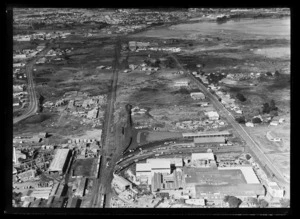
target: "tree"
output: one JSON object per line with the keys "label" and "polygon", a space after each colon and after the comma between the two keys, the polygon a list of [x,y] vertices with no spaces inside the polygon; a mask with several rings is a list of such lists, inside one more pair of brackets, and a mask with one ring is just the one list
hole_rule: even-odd
{"label": "tree", "polygon": [[278,107],[276,107],[275,102],[273,99],[270,101],[269,107],[270,105],[270,111],[273,111],[271,110],[277,111],[278,109]]}
{"label": "tree", "polygon": [[265,114],[270,113],[270,108],[269,103],[264,103],[262,109],[262,113]]}
{"label": "tree", "polygon": [[229,206],[233,208],[238,208],[239,206],[242,202],[239,198],[232,196],[225,196],[224,198],[224,202],[229,203]]}
{"label": "tree", "polygon": [[258,202],[258,206],[261,208],[265,208],[268,207],[269,203],[265,200],[264,199],[260,199]]}
{"label": "tree", "polygon": [[280,75],[279,71],[276,70],[274,74],[275,76],[279,76]]}
{"label": "tree", "polygon": [[236,98],[242,102],[246,101],[246,99],[243,94],[239,93],[237,93]]}
{"label": "tree", "polygon": [[282,207],[286,208],[290,206],[290,200],[288,199],[280,199],[280,203]]}
{"label": "tree", "polygon": [[270,112],[270,115],[273,119],[273,117],[278,116],[278,112],[273,110],[273,111]]}
{"label": "tree", "polygon": [[272,73],[270,72],[266,72],[267,77],[268,76],[272,76]]}
{"label": "tree", "polygon": [[239,117],[237,117],[236,120],[239,124],[240,123],[244,124],[246,121],[245,122],[245,117],[243,116]]}
{"label": "tree", "polygon": [[246,158],[248,161],[251,157],[249,154],[246,154]]}
{"label": "tree", "polygon": [[256,117],[252,119],[252,123],[261,123],[262,122],[260,118]]}
{"label": "tree", "polygon": [[250,197],[248,200],[249,202],[250,203],[256,206],[258,206],[258,202],[257,198]]}

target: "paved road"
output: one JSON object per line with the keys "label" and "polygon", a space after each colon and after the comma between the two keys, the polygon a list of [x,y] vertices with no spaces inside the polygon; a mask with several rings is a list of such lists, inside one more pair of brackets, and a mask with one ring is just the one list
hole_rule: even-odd
{"label": "paved road", "polygon": [[279,182],[280,183],[285,184],[290,182],[282,175],[281,171],[276,168],[270,160],[264,153],[254,140],[252,138],[239,123],[236,122],[234,118],[231,114],[219,101],[216,96],[209,92],[206,87],[191,74],[186,71],[185,70],[174,55],[170,53],[170,56],[174,58],[178,65],[188,76],[191,80],[195,81],[198,86],[205,95],[209,98],[216,109],[220,112],[226,117],[228,122],[230,123],[240,136],[246,143],[246,144],[259,159],[261,163],[268,166],[270,170],[274,173]]}
{"label": "paved road", "polygon": [[13,119],[13,124],[15,124],[33,115],[37,112],[38,108],[38,102],[37,97],[35,91],[35,85],[33,79],[32,73],[34,64],[35,64],[36,60],[42,57],[50,50],[50,46],[48,46],[42,51],[34,58],[26,64],[25,69],[27,77],[28,83],[27,90],[29,97],[29,105],[28,107],[22,115]]}

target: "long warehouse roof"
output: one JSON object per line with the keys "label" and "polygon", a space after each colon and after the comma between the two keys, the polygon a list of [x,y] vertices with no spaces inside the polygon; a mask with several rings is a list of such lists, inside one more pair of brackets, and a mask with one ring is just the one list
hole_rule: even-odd
{"label": "long warehouse roof", "polygon": [[62,171],[63,169],[63,167],[65,163],[70,150],[68,149],[58,149],[53,160],[52,160],[51,164],[49,168],[49,171]]}
{"label": "long warehouse roof", "polygon": [[225,143],[225,138],[223,137],[204,137],[200,138],[194,138],[194,143]]}

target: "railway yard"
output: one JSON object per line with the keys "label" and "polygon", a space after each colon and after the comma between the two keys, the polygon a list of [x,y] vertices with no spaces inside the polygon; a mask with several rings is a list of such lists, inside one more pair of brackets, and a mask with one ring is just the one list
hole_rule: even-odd
{"label": "railway yard", "polygon": [[[285,9],[270,12],[274,17],[232,20],[237,11],[209,12],[198,22],[201,12],[190,10],[187,15],[179,10],[173,15],[174,21],[167,17],[158,24],[117,24],[120,15],[127,17],[130,12],[108,10],[102,20],[54,31],[46,26],[31,32],[30,38],[14,38],[14,60],[13,177],[13,207],[72,208],[222,208],[235,207],[244,208],[289,207],[290,195],[290,41],[289,27],[290,21]],[[23,29],[16,26],[14,30],[19,36]],[[101,28],[97,22],[109,22]],[[254,16],[250,9],[244,16]],[[229,20],[223,23],[217,23],[225,17]],[[19,74],[26,74],[25,78],[20,78]],[[92,12],[89,19],[95,19]],[[78,13],[74,11],[70,18]]]}

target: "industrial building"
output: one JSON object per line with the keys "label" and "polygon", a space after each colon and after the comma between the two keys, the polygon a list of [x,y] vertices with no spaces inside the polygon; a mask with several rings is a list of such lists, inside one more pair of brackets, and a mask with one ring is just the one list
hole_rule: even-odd
{"label": "industrial building", "polygon": [[191,157],[191,163],[193,164],[204,163],[201,167],[197,166],[197,168],[192,165],[189,167],[183,167],[184,183],[184,188],[185,192],[189,194],[193,198],[200,198],[215,202],[222,202],[224,196],[229,195],[235,196],[243,200],[249,197],[257,197],[265,195],[265,191],[254,171],[251,166],[220,167],[216,167],[215,162],[214,153],[193,153]]}
{"label": "industrial building", "polygon": [[196,138],[213,137],[229,137],[233,135],[229,132],[227,131],[223,131],[221,132],[203,132],[187,133],[182,133],[183,138]]}
{"label": "industrial building", "polygon": [[151,191],[154,192],[160,191],[163,190],[167,190],[182,189],[183,187],[183,181],[184,177],[181,169],[180,169],[173,171],[173,173],[172,174],[162,173],[154,173],[151,184]]}
{"label": "industrial building", "polygon": [[156,173],[171,174],[172,170],[180,168],[184,167],[183,166],[183,162],[182,158],[152,158],[146,160],[146,163],[137,163],[136,166],[136,176],[139,181],[146,184],[150,185],[152,182],[152,178],[154,175]]}
{"label": "industrial building", "polygon": [[70,161],[71,154],[69,149],[57,149],[56,152],[54,159],[52,161],[48,170],[50,172],[60,172],[58,173],[63,174],[65,171],[68,165],[69,159]]}
{"label": "industrial building", "polygon": [[194,138],[194,145],[196,146],[200,146],[204,144],[224,144],[226,143],[225,139],[226,141],[225,137],[221,136],[222,137],[206,137],[198,138]]}
{"label": "industrial building", "polygon": [[190,96],[195,100],[200,100],[198,99],[202,100],[205,99],[205,95],[201,92],[194,92],[190,93]]}

